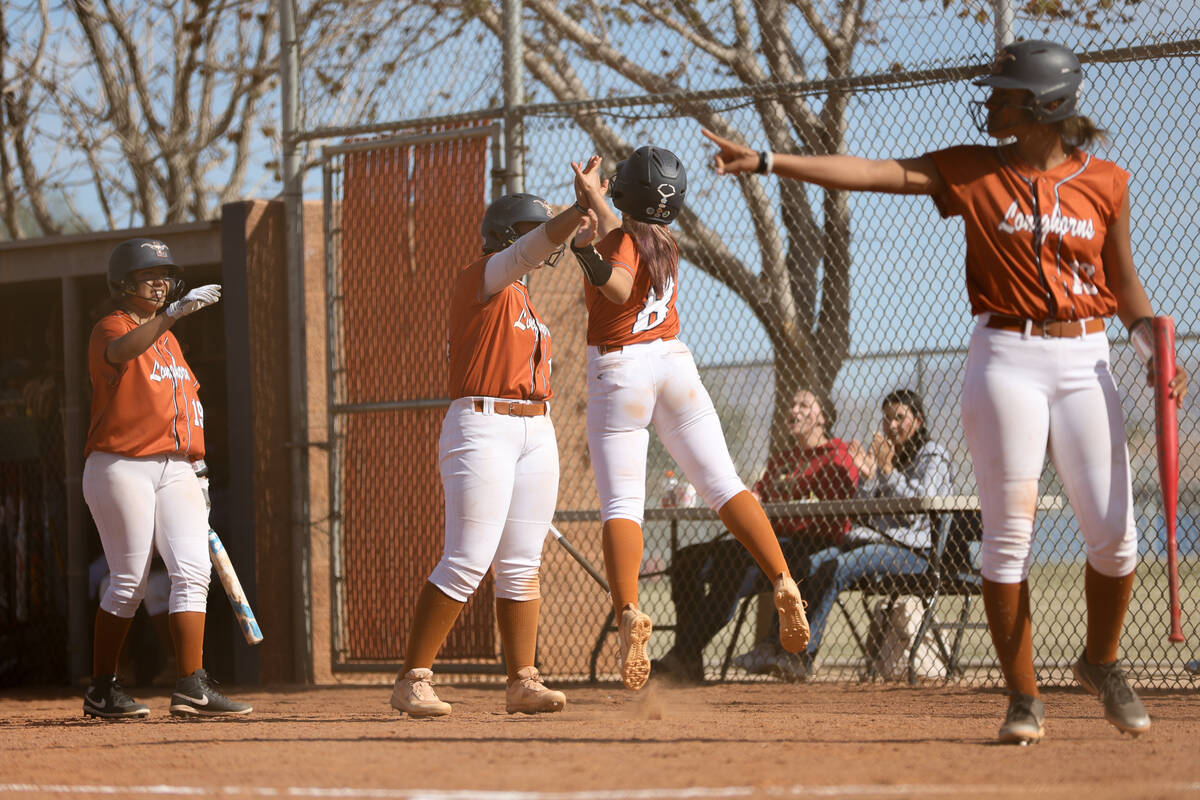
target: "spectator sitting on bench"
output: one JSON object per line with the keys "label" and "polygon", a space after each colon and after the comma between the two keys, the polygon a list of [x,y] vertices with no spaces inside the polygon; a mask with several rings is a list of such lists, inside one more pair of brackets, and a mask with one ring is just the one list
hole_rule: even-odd
{"label": "spectator sitting on bench", "polygon": [[[811,635],[806,652],[794,655],[766,647],[769,637],[734,663],[753,672],[775,674],[787,680],[805,680],[811,673],[824,628],[841,590],[866,576],[922,574],[928,566],[924,556],[931,544],[930,519],[926,513],[871,516],[866,525],[854,525],[841,544],[811,555],[809,576],[802,585],[808,607]],[[952,469],[946,449],[929,438],[921,396],[910,389],[897,389],[882,400],[883,432],[877,432],[868,448],[854,441],[849,448],[862,478],[856,496],[860,498],[896,498],[946,495],[952,492]]]}
{"label": "spectator sitting on bench", "polygon": [[[743,547],[731,538],[722,539],[681,548],[671,565],[670,578],[676,614],[675,644],[670,651],[653,665],[653,671],[687,680],[703,681],[702,651],[711,639],[732,618],[739,598],[768,589],[767,581]],[[791,418],[791,431],[797,440],[797,447],[769,459],[765,472],[753,491],[762,502],[847,499],[853,495],[858,475],[847,443],[828,434],[837,414],[828,398],[813,389],[802,388],[795,392]],[[794,574],[806,574],[809,555],[838,542],[850,527],[848,521],[828,519],[819,520],[787,519],[773,522],[784,554]]]}

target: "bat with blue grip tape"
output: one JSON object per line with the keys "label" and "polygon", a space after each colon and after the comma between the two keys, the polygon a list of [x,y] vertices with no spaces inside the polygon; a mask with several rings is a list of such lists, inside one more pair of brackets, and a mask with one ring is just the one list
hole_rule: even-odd
{"label": "bat with blue grip tape", "polygon": [[[230,601],[233,612],[245,639],[251,646],[263,641],[262,632],[226,550],[218,535],[210,526],[208,533],[210,559]],[[202,460],[193,464],[200,481],[206,504],[210,506],[207,485],[207,469]]]}

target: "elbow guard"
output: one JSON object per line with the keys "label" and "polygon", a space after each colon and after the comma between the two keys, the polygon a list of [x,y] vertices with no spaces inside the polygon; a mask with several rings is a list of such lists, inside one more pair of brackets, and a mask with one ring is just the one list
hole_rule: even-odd
{"label": "elbow guard", "polygon": [[612,273],[612,267],[598,252],[594,246],[589,244],[579,249],[572,244],[571,249],[584,273],[591,284],[598,287],[607,283]]}

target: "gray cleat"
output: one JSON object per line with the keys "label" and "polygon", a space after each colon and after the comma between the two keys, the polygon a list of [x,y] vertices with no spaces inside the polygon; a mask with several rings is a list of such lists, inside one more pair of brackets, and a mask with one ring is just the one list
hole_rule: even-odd
{"label": "gray cleat", "polygon": [[1150,718],[1141,700],[1129,685],[1124,672],[1116,661],[1109,664],[1093,664],[1086,659],[1086,650],[1073,665],[1075,679],[1088,692],[1099,697],[1104,707],[1105,719],[1123,733],[1128,733],[1135,737],[1150,728]]}
{"label": "gray cleat", "polygon": [[1044,734],[1044,704],[1039,698],[1029,695],[1014,693],[1010,696],[1008,709],[1005,720],[998,733],[998,739],[1000,743],[1024,745],[1040,741]]}

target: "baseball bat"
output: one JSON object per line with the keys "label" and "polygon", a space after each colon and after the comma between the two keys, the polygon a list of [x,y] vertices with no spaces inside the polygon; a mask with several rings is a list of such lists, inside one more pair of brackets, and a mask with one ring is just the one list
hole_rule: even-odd
{"label": "baseball bat", "polygon": [[1183,642],[1179,593],[1177,538],[1178,429],[1176,401],[1170,395],[1170,382],[1177,374],[1173,318],[1159,315],[1153,321],[1154,358],[1153,356],[1157,459],[1163,506],[1168,566],[1169,602],[1169,628],[1168,641],[1176,643]]}
{"label": "baseball bat", "polygon": [[264,640],[258,623],[223,544],[214,530],[209,528],[208,535],[210,558],[229,599],[237,621],[248,644],[255,645]]}
{"label": "baseball bat", "polygon": [[549,529],[556,540],[604,590],[606,593],[610,592],[610,586],[604,575],[595,568],[554,525],[550,524]]}

